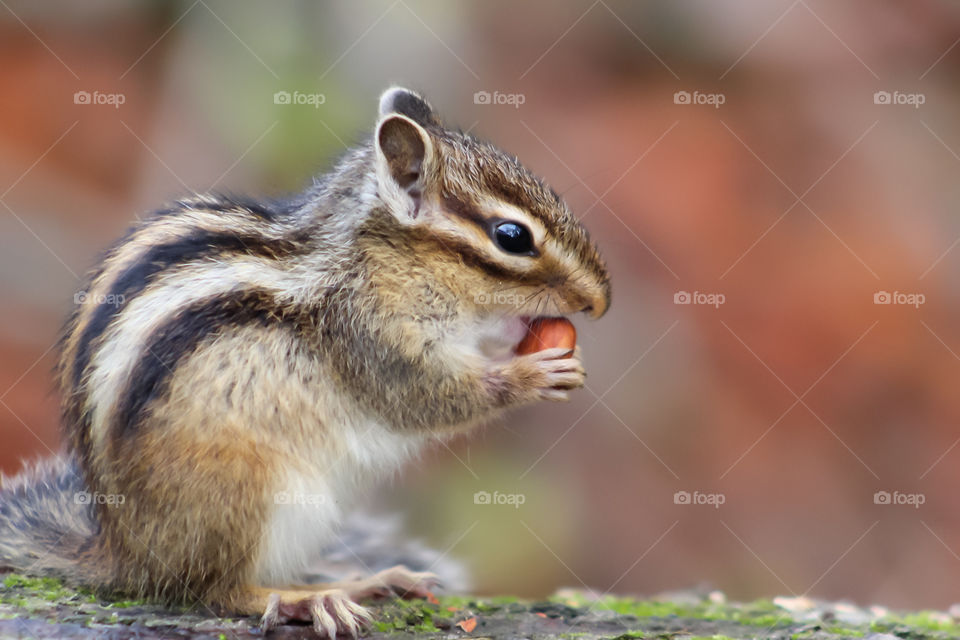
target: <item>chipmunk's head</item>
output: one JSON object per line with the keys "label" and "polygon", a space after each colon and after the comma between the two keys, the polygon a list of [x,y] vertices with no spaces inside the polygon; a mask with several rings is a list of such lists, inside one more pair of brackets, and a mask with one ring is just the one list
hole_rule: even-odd
{"label": "chipmunk's head", "polygon": [[404,88],[391,88],[381,96],[379,119],[373,140],[378,195],[390,211],[393,246],[408,253],[410,264],[434,286],[442,286],[469,311],[480,317],[495,315],[525,318],[566,315],[584,312],[595,318],[604,314],[610,303],[610,283],[605,264],[585,229],[567,208],[561,198],[511,156],[464,133],[444,128],[431,107],[422,97]]}

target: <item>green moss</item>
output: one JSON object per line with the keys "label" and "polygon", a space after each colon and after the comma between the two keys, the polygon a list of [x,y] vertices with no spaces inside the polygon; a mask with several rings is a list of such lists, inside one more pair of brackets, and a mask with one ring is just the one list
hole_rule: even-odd
{"label": "green moss", "polygon": [[[74,589],[66,586],[58,579],[48,577],[36,578],[11,573],[3,577],[0,590],[0,603],[24,607],[30,602],[38,599],[55,603],[72,602],[97,604],[102,601],[92,590],[85,588]],[[146,601],[138,600],[118,600],[110,602],[104,602],[103,606],[109,608],[126,608],[145,605]]]}
{"label": "green moss", "polygon": [[947,637],[960,637],[960,624],[944,618],[943,614],[929,611],[918,612],[900,615],[890,615],[882,620],[874,622],[870,625],[870,630],[882,633],[891,633],[905,637],[919,637],[918,631],[933,633]]}
{"label": "green moss", "polygon": [[909,614],[900,617],[900,621],[906,626],[933,631],[937,631],[946,632],[952,634],[960,634],[960,626],[952,621],[941,619],[942,615],[935,612],[925,611]]}
{"label": "green moss", "polygon": [[374,621],[373,626],[375,630],[382,632],[404,631],[422,633],[432,633],[441,631],[434,623],[434,616],[439,613],[439,607],[424,600],[402,600],[398,599],[380,608],[378,620]]}
{"label": "green moss", "polygon": [[829,626],[831,627],[809,629],[800,633],[791,634],[791,640],[804,640],[808,638],[821,637],[824,633],[844,637],[862,637],[866,635],[864,631],[860,629],[837,626]]}
{"label": "green moss", "polygon": [[609,610],[622,615],[632,615],[638,617],[653,617],[684,616],[691,615],[692,608],[686,606],[668,602],[640,601],[616,598],[606,598],[592,605],[594,609],[603,610]]}
{"label": "green moss", "polygon": [[836,635],[842,635],[856,637],[861,637],[865,636],[865,631],[858,629],[841,627],[839,626],[831,626],[826,629],[827,632]]}
{"label": "green moss", "polygon": [[9,574],[3,579],[3,584],[6,589],[30,592],[30,594],[48,601],[59,601],[77,594],[77,592],[64,587],[60,581],[53,578],[33,578],[15,574]]}
{"label": "green moss", "polygon": [[104,605],[108,608],[112,608],[119,609],[135,607],[139,606],[143,606],[147,604],[145,601],[137,600],[117,600]]}
{"label": "green moss", "polygon": [[523,602],[521,599],[514,596],[502,596],[479,599],[475,597],[455,596],[438,596],[439,603],[437,606],[442,609],[446,609],[452,607],[458,609],[468,609],[478,612],[487,612],[496,611],[506,606]]}
{"label": "green moss", "polygon": [[435,604],[424,600],[394,600],[377,608],[378,619],[372,625],[374,630],[385,633],[400,631],[424,633],[438,633],[451,626],[459,619],[457,614],[492,614],[500,612],[513,613],[527,610],[531,604],[513,596],[482,598],[459,596],[440,596]]}
{"label": "green moss", "polygon": [[631,615],[639,618],[658,617],[686,617],[708,620],[729,621],[752,626],[774,627],[791,623],[793,619],[769,600],[761,600],[744,605],[732,606],[707,602],[694,604],[682,604],[666,601],[649,601],[607,596],[595,602],[564,599],[559,601],[568,604],[602,610],[608,610],[623,615]]}
{"label": "green moss", "polygon": [[26,598],[20,595],[14,594],[2,594],[0,597],[0,603],[12,605],[19,608],[24,608],[26,605]]}

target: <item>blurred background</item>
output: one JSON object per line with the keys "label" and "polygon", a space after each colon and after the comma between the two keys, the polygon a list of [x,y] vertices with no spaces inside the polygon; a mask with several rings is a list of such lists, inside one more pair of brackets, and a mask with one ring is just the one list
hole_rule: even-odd
{"label": "blurred background", "polygon": [[960,4],[925,0],[908,3],[810,0],[467,2],[420,1],[231,3],[225,0],[44,2],[4,0],[0,11],[0,467],[6,474],[58,448],[57,401],[50,376],[59,326],[83,290],[83,273],[132,220],[173,198],[207,189],[273,196],[298,190],[373,127],[378,93],[394,82],[422,90],[448,120],[515,153],[562,193],[602,246],[612,272],[615,303],[602,321],[577,323],[590,379],[569,405],[537,405],[424,458],[370,500],[404,515],[409,529],[471,566],[477,591],[539,595],[564,585],[647,595],[706,583],[738,599],[798,593],[901,607],[945,607],[960,599],[960,392],[960,215]]}

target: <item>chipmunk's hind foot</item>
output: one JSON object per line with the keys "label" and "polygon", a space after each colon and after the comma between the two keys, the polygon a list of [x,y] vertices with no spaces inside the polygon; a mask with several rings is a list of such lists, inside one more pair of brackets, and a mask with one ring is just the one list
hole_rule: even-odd
{"label": "chipmunk's hind foot", "polygon": [[246,603],[249,613],[262,612],[260,627],[265,633],[281,624],[291,621],[299,621],[310,622],[318,636],[327,640],[335,640],[338,634],[349,636],[355,640],[372,621],[372,616],[368,610],[351,600],[350,596],[342,589],[329,588],[314,591],[259,588],[253,588]]}

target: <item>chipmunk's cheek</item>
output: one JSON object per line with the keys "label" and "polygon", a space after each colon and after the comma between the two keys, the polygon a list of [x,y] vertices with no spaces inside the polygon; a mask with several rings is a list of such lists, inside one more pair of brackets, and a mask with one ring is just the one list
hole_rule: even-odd
{"label": "chipmunk's cheek", "polygon": [[486,319],[475,328],[476,349],[484,358],[495,361],[502,361],[509,360],[514,355],[516,347],[528,332],[528,319],[514,316],[505,316]]}

